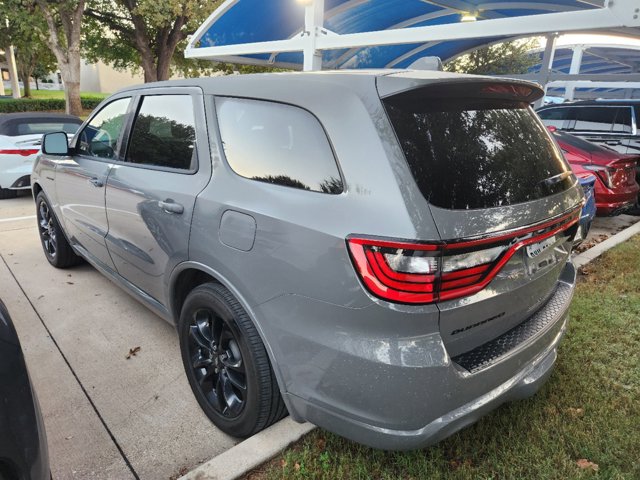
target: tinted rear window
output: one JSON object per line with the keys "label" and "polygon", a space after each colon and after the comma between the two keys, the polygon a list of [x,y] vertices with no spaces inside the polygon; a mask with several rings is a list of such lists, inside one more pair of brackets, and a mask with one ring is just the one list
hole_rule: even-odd
{"label": "tinted rear window", "polygon": [[504,206],[538,199],[568,189],[573,183],[573,177],[565,174],[570,170],[545,128],[536,118],[532,110],[524,103],[497,100],[430,98],[416,90],[383,100],[415,180],[426,199],[435,206],[452,209],[471,209]]}
{"label": "tinted rear window", "polygon": [[81,124],[82,123],[62,122],[58,122],[54,121],[44,122],[37,121],[35,122],[21,123],[16,125],[16,135],[43,134],[62,131],[69,134],[75,134]]}

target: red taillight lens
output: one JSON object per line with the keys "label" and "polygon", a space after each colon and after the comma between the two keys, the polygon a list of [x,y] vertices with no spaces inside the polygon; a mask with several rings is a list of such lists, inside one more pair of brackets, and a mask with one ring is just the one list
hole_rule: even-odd
{"label": "red taillight lens", "polygon": [[0,154],[15,155],[25,156],[30,156],[38,153],[40,149],[0,149]]}
{"label": "red taillight lens", "polygon": [[425,304],[472,295],[487,286],[500,270],[520,248],[545,240],[568,229],[578,222],[580,208],[559,219],[532,227],[528,227],[482,239],[467,241],[425,243],[401,242],[355,237],[347,238],[347,244],[357,271],[367,289],[380,298],[393,302],[415,304]]}
{"label": "red taillight lens", "polygon": [[348,243],[351,254],[359,274],[367,288],[376,295],[384,299],[402,303],[430,303],[436,300],[434,292],[439,259],[439,245],[381,241],[358,238],[349,238]]}

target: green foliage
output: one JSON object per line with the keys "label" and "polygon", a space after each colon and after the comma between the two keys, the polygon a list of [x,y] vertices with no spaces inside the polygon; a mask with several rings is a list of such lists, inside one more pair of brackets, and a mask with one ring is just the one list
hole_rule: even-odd
{"label": "green foliage", "polygon": [[[65,102],[64,98],[24,98],[22,99],[0,99],[0,113],[28,112],[29,111],[48,111],[65,110]],[[92,110],[105,98],[101,96],[81,95],[81,100],[82,108],[86,110]]]}
{"label": "green foliage", "polygon": [[459,57],[445,65],[445,70],[451,72],[485,75],[526,74],[529,68],[537,64],[538,60],[535,55],[530,55],[531,50],[540,46],[537,38],[532,38],[502,43],[479,49]]}
{"label": "green foliage", "polygon": [[160,2],[156,0],[92,0],[84,16],[88,27],[85,32],[84,55],[90,62],[101,60],[117,69],[145,70],[146,77],[155,69],[160,80],[163,75],[161,65],[166,54],[170,60],[170,73],[179,73],[189,77],[213,71],[211,62],[195,62],[185,60],[182,52],[186,46],[187,34],[196,30],[199,26],[221,2],[220,0],[167,0]]}
{"label": "green foliage", "polygon": [[39,78],[45,76],[56,68],[56,60],[53,54],[46,44],[47,32],[46,22],[40,11],[31,3],[26,3],[21,0],[1,0],[0,5],[0,18],[4,18],[6,23],[0,22],[0,40],[2,45],[14,45],[16,60],[19,76],[24,81],[27,88],[26,95],[28,95],[28,78],[35,75]]}

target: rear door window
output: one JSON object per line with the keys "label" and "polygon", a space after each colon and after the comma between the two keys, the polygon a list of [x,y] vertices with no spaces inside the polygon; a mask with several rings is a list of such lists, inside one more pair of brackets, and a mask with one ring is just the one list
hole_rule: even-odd
{"label": "rear door window", "polygon": [[543,119],[545,125],[553,126],[559,129],[564,129],[565,121],[569,119],[570,109],[568,108],[559,107],[557,108],[551,108],[543,110],[538,113],[542,120]]}
{"label": "rear door window", "polygon": [[577,131],[594,132],[611,132],[618,110],[616,107],[602,107],[594,106],[592,107],[581,107],[576,109],[576,120],[573,129]]}
{"label": "rear door window", "polygon": [[129,145],[125,161],[135,164],[183,170],[190,170],[195,168],[195,144],[196,140],[195,127],[195,118],[192,97],[188,95],[157,95],[143,97],[134,122],[129,141]]}
{"label": "rear door window", "polygon": [[633,112],[631,107],[619,107],[617,110],[617,114],[613,125],[612,132],[617,133],[632,133],[632,118]]}
{"label": "rear door window", "polygon": [[503,206],[535,200],[564,190],[572,186],[574,181],[560,151],[528,105],[514,101],[448,98],[431,98],[417,90],[386,98],[383,102],[417,184],[427,201],[436,206],[451,209],[472,209]]}
{"label": "rear door window", "polygon": [[221,137],[226,158],[231,168],[239,175],[258,181],[306,190],[335,194],[343,192],[343,185],[333,152],[324,130],[319,122],[310,112],[298,107],[273,102],[222,97],[215,100]]}

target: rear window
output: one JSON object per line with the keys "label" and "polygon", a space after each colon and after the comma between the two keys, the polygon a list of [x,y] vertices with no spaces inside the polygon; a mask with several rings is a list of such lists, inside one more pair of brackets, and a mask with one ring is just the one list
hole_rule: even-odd
{"label": "rear window", "polygon": [[81,124],[82,123],[62,122],[30,122],[28,123],[21,123],[16,126],[17,135],[42,134],[53,132],[58,132],[62,131],[69,134],[75,134]]}
{"label": "rear window", "polygon": [[571,171],[546,130],[526,103],[504,100],[430,97],[418,90],[388,97],[383,101],[416,182],[426,199],[435,206],[451,209],[473,209],[503,206],[535,200],[567,189],[573,185],[573,177],[565,173]]}

